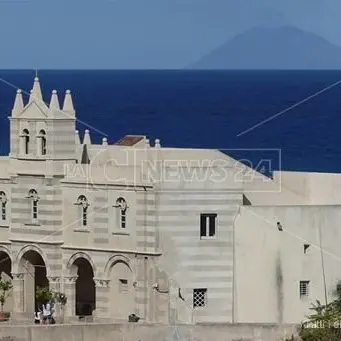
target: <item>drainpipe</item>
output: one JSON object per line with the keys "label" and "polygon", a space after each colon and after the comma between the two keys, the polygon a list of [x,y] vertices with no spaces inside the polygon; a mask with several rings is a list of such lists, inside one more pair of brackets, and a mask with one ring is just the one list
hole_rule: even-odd
{"label": "drainpipe", "polygon": [[232,292],[232,323],[235,323],[236,321],[236,301],[235,303],[236,299],[236,282],[236,259],[235,252],[236,254],[235,247],[235,224],[236,218],[240,215],[241,205],[239,205],[238,208],[238,210],[233,220],[233,230],[232,228],[233,234],[232,238],[233,244],[233,273]]}
{"label": "drainpipe", "polygon": [[149,320],[148,313],[148,308],[147,306],[149,301],[148,298],[148,294],[149,288],[148,286],[149,282],[147,278],[147,266],[148,258],[146,255],[144,258],[144,270],[145,286],[145,296],[144,309],[144,313],[145,321],[147,321]]}
{"label": "drainpipe", "polygon": [[[145,290],[144,295],[144,317],[145,321],[148,321],[148,308],[147,306],[149,301],[148,296],[149,286],[148,288],[149,281],[147,277],[148,275],[147,271],[148,265],[148,257],[144,256],[143,260],[144,276],[144,286]],[[144,228],[143,226],[144,232],[144,244],[143,248],[144,252],[146,252],[147,232],[146,234],[147,228],[147,217],[148,213],[147,206],[147,202],[146,198],[147,192],[146,186],[143,186],[144,194]]]}
{"label": "drainpipe", "polygon": [[322,236],[321,227],[319,224],[319,244],[321,256],[322,271],[323,281],[324,288],[325,300],[325,305],[329,304],[328,303],[327,295],[326,280],[325,273],[324,258],[323,249],[322,240]]}

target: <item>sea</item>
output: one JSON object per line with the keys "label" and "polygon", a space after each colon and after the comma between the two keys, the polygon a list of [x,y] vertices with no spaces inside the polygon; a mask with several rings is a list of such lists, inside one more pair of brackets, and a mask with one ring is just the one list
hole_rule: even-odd
{"label": "sea", "polygon": [[[341,172],[341,81],[341,71],[207,71],[175,70],[76,70],[42,70],[38,73],[43,91],[44,101],[48,104],[53,88],[58,91],[61,104],[66,89],[71,89],[78,120],[77,128],[82,136],[85,129],[89,129],[93,143],[101,143],[102,137],[107,137],[109,144],[114,143],[127,134],[145,134],[153,141],[158,137],[163,147],[211,148],[218,149],[262,172],[269,174],[274,170],[286,170],[328,172]],[[9,116],[13,105],[16,89],[19,88],[28,93],[31,88],[35,72],[31,70],[0,70],[0,155],[6,155],[9,151]]]}

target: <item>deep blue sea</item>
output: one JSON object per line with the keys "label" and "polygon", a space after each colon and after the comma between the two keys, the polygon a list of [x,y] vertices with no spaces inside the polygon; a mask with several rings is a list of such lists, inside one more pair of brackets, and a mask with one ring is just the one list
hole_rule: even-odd
{"label": "deep blue sea", "polygon": [[[38,71],[45,101],[49,102],[52,89],[57,89],[61,97],[66,89],[71,89],[79,121],[77,125],[82,134],[89,127],[93,141],[99,142],[106,134],[110,144],[127,134],[147,134],[151,139],[160,138],[162,146],[217,148],[225,151],[238,159],[248,159],[254,168],[258,168],[260,159],[271,159],[271,169],[323,171],[334,171],[341,172],[341,84],[319,95],[245,134],[238,137],[239,134],[264,120],[273,116],[307,97],[336,82],[341,80],[341,71],[146,71]],[[12,107],[16,91],[9,83],[28,92],[31,88],[34,76],[34,71],[0,71],[0,154],[8,154],[9,122],[7,118]]]}

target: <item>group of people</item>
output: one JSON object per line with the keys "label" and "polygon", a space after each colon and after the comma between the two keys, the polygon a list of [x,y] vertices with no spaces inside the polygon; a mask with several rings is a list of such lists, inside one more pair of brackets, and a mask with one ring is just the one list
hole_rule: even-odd
{"label": "group of people", "polygon": [[55,322],[53,316],[53,306],[51,302],[47,302],[46,304],[42,304],[35,313],[35,324],[54,324]]}

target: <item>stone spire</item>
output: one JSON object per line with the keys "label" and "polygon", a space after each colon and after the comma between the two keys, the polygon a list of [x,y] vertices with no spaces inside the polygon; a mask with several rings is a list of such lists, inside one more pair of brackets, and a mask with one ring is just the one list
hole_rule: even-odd
{"label": "stone spire", "polygon": [[34,99],[36,102],[43,101],[43,99],[40,85],[39,78],[37,77],[34,78],[33,88],[32,88],[29,100],[29,102],[32,102]]}
{"label": "stone spire", "polygon": [[70,90],[66,90],[66,92],[63,105],[63,111],[64,111],[70,114],[74,114],[75,112],[72,99],[71,92]]}
{"label": "stone spire", "polygon": [[153,147],[157,148],[161,148],[160,139],[155,139],[155,146]]}
{"label": "stone spire", "polygon": [[85,132],[83,140],[83,144],[86,145],[91,145],[91,142],[90,133],[88,129],[86,129]]}
{"label": "stone spire", "polygon": [[57,92],[56,90],[53,90],[52,93],[49,107],[50,107],[51,110],[55,110],[59,111],[60,109],[60,108]]}
{"label": "stone spire", "polygon": [[80,136],[79,137],[79,132],[77,129],[75,132],[75,144],[77,145],[81,145]]}
{"label": "stone spire", "polygon": [[12,117],[14,117],[20,114],[22,111],[24,107],[23,99],[22,95],[22,91],[19,89],[18,88],[17,93],[15,99],[15,100],[12,111]]}

